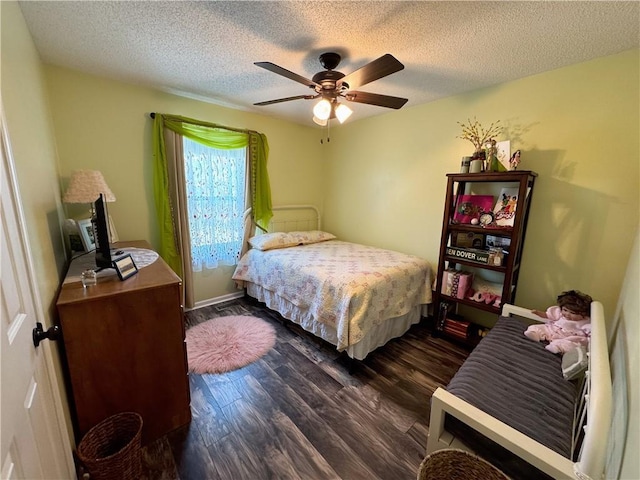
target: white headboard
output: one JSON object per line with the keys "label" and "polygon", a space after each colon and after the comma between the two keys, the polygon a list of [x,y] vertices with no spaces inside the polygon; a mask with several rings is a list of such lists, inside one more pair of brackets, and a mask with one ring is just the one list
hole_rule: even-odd
{"label": "white headboard", "polygon": [[268,232],[283,232],[298,231],[321,230],[321,222],[319,210],[314,205],[282,205],[272,207],[273,215],[268,227]]}

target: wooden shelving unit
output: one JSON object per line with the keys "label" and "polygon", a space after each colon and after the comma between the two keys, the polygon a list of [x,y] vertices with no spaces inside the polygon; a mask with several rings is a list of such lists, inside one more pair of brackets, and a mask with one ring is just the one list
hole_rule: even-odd
{"label": "wooden shelving unit", "polygon": [[[447,315],[456,315],[459,305],[464,305],[488,312],[498,314],[503,303],[513,303],[516,293],[528,218],[537,173],[530,171],[511,171],[503,173],[447,174],[447,189],[443,219],[434,305],[436,318],[436,328],[439,333],[447,335],[444,327]],[[467,213],[466,220],[470,217],[477,219],[474,223],[458,223],[456,219],[462,208],[462,195],[493,195],[495,206],[504,188],[517,189],[517,200],[511,226],[498,225],[492,213],[480,208]],[[491,277],[493,290],[501,292],[500,300],[487,303],[476,301],[466,294],[460,298],[461,292],[456,292],[452,295],[445,281],[445,274],[459,278],[460,272],[469,272],[473,274],[472,288],[477,287],[481,281],[480,277]],[[467,236],[482,244],[473,249],[468,244],[461,248],[459,241],[460,235]],[[478,329],[470,328],[468,338],[457,338],[475,344]],[[487,244],[487,238],[493,239],[502,246],[490,253]],[[487,213],[481,220],[492,220],[484,225],[480,225],[480,217]],[[467,318],[463,320],[474,322]],[[496,261],[495,256],[501,259]]]}

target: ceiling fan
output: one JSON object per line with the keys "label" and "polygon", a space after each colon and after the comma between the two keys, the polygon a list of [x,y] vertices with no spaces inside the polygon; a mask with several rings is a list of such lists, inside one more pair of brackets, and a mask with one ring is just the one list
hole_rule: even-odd
{"label": "ceiling fan", "polygon": [[390,54],[386,54],[346,76],[335,69],[341,61],[341,57],[338,53],[327,52],[320,55],[319,60],[325,70],[317,73],[310,80],[270,62],[254,62],[255,65],[300,83],[314,90],[314,94],[300,95],[255,103],[257,107],[301,99],[313,99],[322,98],[314,108],[314,121],[320,125],[326,125],[330,118],[337,118],[342,124],[352,113],[350,108],[338,102],[338,98],[343,97],[348,101],[367,104],[396,109],[401,108],[409,99],[353,90],[354,89],[404,69],[404,65]]}

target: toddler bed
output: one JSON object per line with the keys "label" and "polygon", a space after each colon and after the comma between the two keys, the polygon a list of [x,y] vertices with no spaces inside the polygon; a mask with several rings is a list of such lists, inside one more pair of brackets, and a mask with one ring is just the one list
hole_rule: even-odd
{"label": "toddler bed", "polygon": [[[445,389],[438,388],[433,396],[427,450],[427,454],[442,448],[460,448],[473,451],[489,461],[513,478],[525,479],[560,478],[601,478],[604,467],[611,414],[611,380],[602,305],[598,302],[591,302],[591,338],[589,344],[588,369],[580,382],[564,379],[561,356],[547,351],[542,344],[526,338],[523,333],[531,320],[540,320],[528,310],[510,305],[504,305],[502,316],[491,331],[474,350]],[[527,317],[528,322],[517,317]]]}
{"label": "toddler bed", "polygon": [[[240,260],[232,277],[238,285],[245,288],[248,295],[260,301],[309,332],[336,346],[339,351],[345,351],[351,358],[362,360],[374,349],[403,334],[414,324],[420,321],[424,306],[431,302],[432,271],[428,263],[419,257],[339,240],[329,233],[318,230],[297,230],[292,232],[274,232],[254,237],[249,241],[252,247]],[[299,228],[299,224],[289,220],[289,224]],[[290,207],[274,207],[275,211]],[[293,207],[313,209],[314,207]]]}

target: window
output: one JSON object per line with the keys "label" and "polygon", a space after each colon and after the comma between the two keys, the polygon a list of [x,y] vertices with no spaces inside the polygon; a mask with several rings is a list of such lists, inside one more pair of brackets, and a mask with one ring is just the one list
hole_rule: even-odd
{"label": "window", "polygon": [[220,265],[236,265],[241,250],[243,238],[243,216],[245,209],[246,175],[246,148],[226,150],[208,147],[184,137],[183,145],[185,168],[187,205],[191,243],[192,266],[194,271],[200,271],[204,268],[212,269]]}

